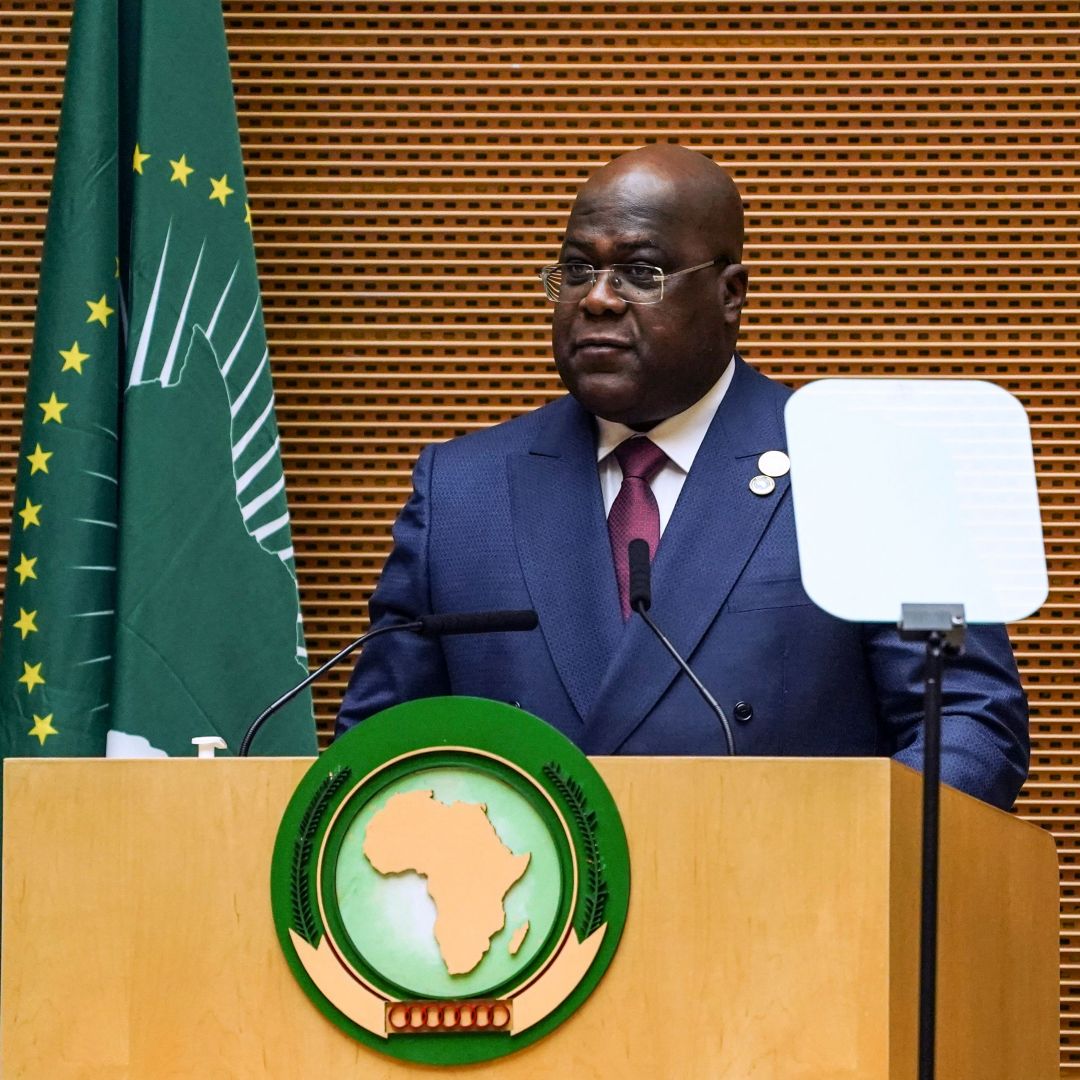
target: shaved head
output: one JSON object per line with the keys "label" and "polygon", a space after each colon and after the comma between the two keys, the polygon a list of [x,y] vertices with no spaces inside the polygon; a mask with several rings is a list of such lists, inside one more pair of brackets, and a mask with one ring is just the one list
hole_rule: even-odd
{"label": "shaved head", "polygon": [[579,192],[571,218],[580,211],[587,212],[592,203],[606,201],[621,190],[631,189],[638,200],[649,200],[668,215],[683,222],[690,220],[704,232],[716,254],[724,253],[733,262],[741,262],[744,236],[744,219],[742,199],[734,182],[724,169],[702,153],[674,144],[650,144],[624,154],[596,170]]}

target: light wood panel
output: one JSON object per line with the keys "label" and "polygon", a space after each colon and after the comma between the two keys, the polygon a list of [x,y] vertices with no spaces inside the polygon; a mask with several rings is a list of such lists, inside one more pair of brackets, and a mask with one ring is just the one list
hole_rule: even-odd
{"label": "light wood panel", "polygon": [[[1062,892],[1062,1059],[1065,1072],[1080,1074],[1080,902],[1077,897],[1077,664],[1080,657],[1080,591],[1076,550],[1080,415],[1075,330],[1080,304],[1080,187],[1077,183],[1080,15],[1074,2],[763,2],[750,11],[689,2],[536,4],[406,0],[358,5],[338,0],[226,0],[225,9],[252,200],[309,644],[315,662],[363,627],[365,610],[419,446],[529,409],[557,394],[535,269],[552,258],[574,189],[593,167],[622,149],[655,139],[676,139],[709,151],[734,172],[746,197],[752,291],[741,344],[750,361],[793,385],[827,374],[990,377],[1020,396],[1032,418],[1053,588],[1046,608],[1011,631],[1032,703],[1033,767],[1019,813],[1052,829],[1060,847]],[[71,0],[0,0],[0,521],[6,526]],[[344,673],[316,698],[325,730],[343,686]]]}
{"label": "light wood panel", "polygon": [[[632,871],[630,907],[620,949],[592,997],[562,1028],[517,1055],[450,1074],[530,1080],[537,1077],[791,1080],[911,1080],[915,1075],[920,780],[910,770],[883,760],[597,758],[627,829]],[[5,770],[5,817],[25,823],[5,839],[3,1050],[5,1076],[144,1078],[216,1075],[405,1077],[418,1070],[371,1054],[328,1025],[292,978],[275,938],[266,895],[271,853],[280,816],[308,761],[222,759],[218,761],[10,761]],[[944,798],[939,1075],[954,1080],[1050,1080],[1057,1072],[1055,1037],[1056,884],[1053,843],[1043,832],[949,790]]]}

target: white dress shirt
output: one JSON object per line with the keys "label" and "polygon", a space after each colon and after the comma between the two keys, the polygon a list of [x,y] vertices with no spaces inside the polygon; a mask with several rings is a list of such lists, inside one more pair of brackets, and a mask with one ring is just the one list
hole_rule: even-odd
{"label": "white dress shirt", "polygon": [[609,513],[622,483],[622,471],[613,450],[627,438],[643,434],[664,451],[668,459],[652,479],[650,485],[658,505],[661,536],[667,526],[686,478],[717,410],[732,381],[736,364],[731,360],[720,378],[706,394],[686,410],[661,422],[648,432],[640,433],[624,425],[597,417],[598,433],[597,456],[600,482],[604,501],[605,515]]}

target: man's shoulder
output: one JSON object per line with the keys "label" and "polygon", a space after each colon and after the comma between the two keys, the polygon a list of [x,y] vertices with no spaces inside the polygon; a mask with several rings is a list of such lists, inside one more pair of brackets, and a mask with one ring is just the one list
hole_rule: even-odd
{"label": "man's shoulder", "polygon": [[527,452],[541,440],[544,432],[554,424],[560,424],[576,418],[575,414],[583,410],[568,394],[529,412],[486,428],[459,436],[437,446],[436,451],[441,462],[467,460]]}
{"label": "man's shoulder", "polygon": [[793,391],[788,387],[762,373],[737,356],[733,381],[718,410],[717,418],[740,453],[755,453],[760,448],[776,448],[783,446],[785,426],[784,408]]}
{"label": "man's shoulder", "polygon": [[736,378],[744,384],[743,389],[750,394],[770,398],[781,405],[794,393],[792,388],[781,382],[764,374],[737,354],[736,359]]}

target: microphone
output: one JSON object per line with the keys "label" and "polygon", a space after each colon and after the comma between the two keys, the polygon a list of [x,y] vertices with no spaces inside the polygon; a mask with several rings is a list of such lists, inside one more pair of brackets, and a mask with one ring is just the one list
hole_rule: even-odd
{"label": "microphone", "polygon": [[417,620],[421,626],[417,632],[423,635],[440,635],[524,631],[535,629],[539,623],[537,613],[532,610],[507,610],[500,611],[447,613],[424,615]]}
{"label": "microphone", "polygon": [[497,610],[493,611],[428,614],[409,622],[397,623],[372,629],[360,636],[265,709],[249,726],[241,742],[237,756],[248,756],[251,744],[256,734],[266,720],[327,671],[373,638],[389,633],[409,631],[425,636],[523,631],[534,629],[538,624],[538,616],[534,610]]}
{"label": "microphone", "polygon": [[648,543],[642,539],[630,540],[628,549],[629,577],[628,599],[631,609],[640,613],[651,608],[651,569]]}
{"label": "microphone", "polygon": [[717,717],[723,730],[729,755],[735,756],[735,748],[732,730],[723,709],[698,678],[684,659],[647,613],[651,603],[651,569],[648,543],[642,538],[629,541],[628,553],[629,565],[629,586],[628,595],[631,608],[636,611],[682,669]]}

